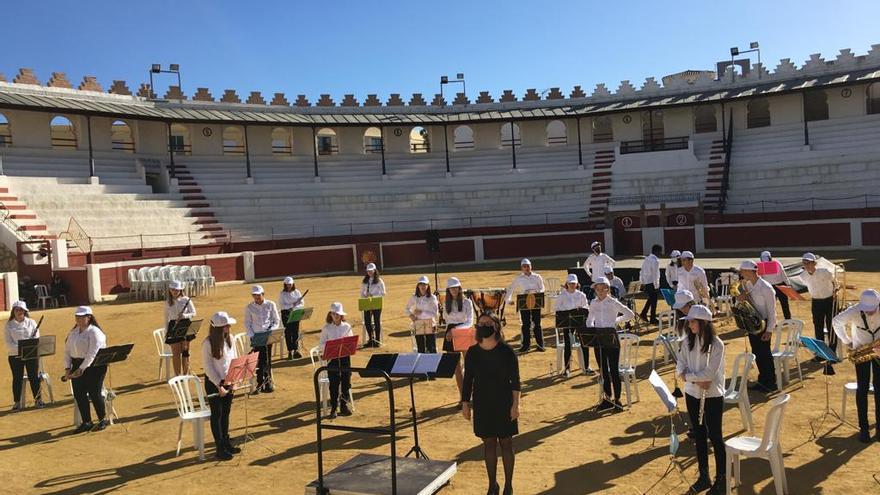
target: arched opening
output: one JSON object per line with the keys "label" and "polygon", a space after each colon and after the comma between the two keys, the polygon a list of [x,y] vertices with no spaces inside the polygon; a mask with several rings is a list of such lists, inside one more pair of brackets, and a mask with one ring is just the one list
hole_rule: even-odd
{"label": "arched opening", "polygon": [[867,93],[867,114],[876,114],[880,113],[880,83],[876,82],[869,85],[866,91]]}
{"label": "arched opening", "polygon": [[649,110],[641,112],[641,120],[643,136],[643,140],[650,143],[658,142],[662,142],[665,136],[662,110]]}
{"label": "arched opening", "polygon": [[512,146],[521,147],[520,127],[515,123],[504,123],[501,128],[501,148],[508,148]]}
{"label": "arched opening", "polygon": [[804,117],[807,122],[822,120],[828,120],[829,116],[829,113],[827,101],[827,93],[823,90],[809,90],[804,93],[803,99],[804,109]]}
{"label": "arched opening", "polygon": [[316,139],[317,139],[317,149],[319,155],[333,155],[338,153],[338,142],[336,133],[333,129],[327,128],[323,128],[318,131]]}
{"label": "arched opening", "polygon": [[592,141],[595,143],[611,142],[614,140],[612,124],[610,116],[601,116],[592,120]]}
{"label": "arched opening", "polygon": [[61,116],[54,116],[50,122],[50,130],[52,149],[77,149],[77,138],[74,125],[67,117]]}
{"label": "arched opening", "polygon": [[371,127],[365,130],[363,138],[364,154],[376,153],[381,153],[383,150],[383,138],[381,129],[376,127]]}
{"label": "arched opening", "polygon": [[223,155],[244,155],[245,149],[242,130],[237,127],[227,127],[223,129],[222,137],[223,149]]}
{"label": "arched opening", "polygon": [[424,127],[416,126],[411,129],[409,136],[410,152],[413,153],[427,153],[431,151],[428,131]]}
{"label": "arched opening", "polygon": [[546,130],[547,136],[547,146],[563,146],[568,144],[567,137],[567,130],[565,124],[559,120],[553,120],[547,124]]}
{"label": "arched opening", "polygon": [[135,153],[135,145],[131,128],[125,121],[118,120],[111,123],[111,141],[113,150],[129,153]]}
{"label": "arched opening", "polygon": [[751,100],[747,105],[747,128],[756,128],[770,126],[771,124],[771,119],[769,105],[769,101],[765,98],[761,98],[759,99]]}
{"label": "arched opening", "polygon": [[474,149],[474,134],[472,129],[466,125],[455,127],[454,132],[454,151],[470,150]]}
{"label": "arched opening", "polygon": [[717,131],[717,122],[715,108],[713,105],[703,105],[695,107],[694,112],[694,125],[695,133],[709,133]]}
{"label": "arched opening", "polygon": [[172,124],[171,129],[170,143],[171,151],[177,154],[189,155],[191,152],[191,143],[189,129],[186,125],[180,124]]}
{"label": "arched opening", "polygon": [[11,128],[9,122],[7,118],[4,114],[0,113],[0,148],[12,146],[12,139]]}
{"label": "arched opening", "polygon": [[292,148],[291,131],[286,128],[277,127],[272,130],[271,138],[272,142],[272,152],[273,156],[290,156],[292,153]]}

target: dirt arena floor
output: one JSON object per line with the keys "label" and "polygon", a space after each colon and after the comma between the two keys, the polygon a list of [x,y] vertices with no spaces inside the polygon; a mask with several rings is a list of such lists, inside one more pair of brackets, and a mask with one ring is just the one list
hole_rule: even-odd
{"label": "dirt arena floor", "polygon": [[[306,484],[316,478],[316,438],[312,368],[308,359],[275,362],[276,393],[251,397],[247,405],[248,431],[255,437],[232,462],[214,462],[210,430],[206,424],[207,460],[200,463],[192,446],[192,428],[184,427],[184,450],[175,458],[178,418],[168,385],[157,379],[157,356],[150,332],[162,325],[163,303],[118,301],[94,306],[110,344],[136,343],[131,360],[110,370],[121,422],[103,432],[72,435],[72,398],[68,386],[60,382],[62,355],[47,359],[46,366],[52,377],[56,402],[45,409],[13,413],[8,370],[0,381],[0,437],[2,493],[80,494],[85,493],[302,493]],[[653,494],[684,493],[696,477],[693,443],[687,440],[678,421],[681,444],[679,456],[686,482],[674,471],[654,487],[669,465],[668,442],[669,422],[647,381],[654,333],[641,336],[638,373],[641,399],[625,412],[596,414],[590,410],[597,400],[596,378],[578,374],[566,379],[549,374],[555,363],[555,350],[519,357],[523,385],[514,488],[518,494]],[[805,383],[796,380],[786,388],[793,395],[785,417],[782,442],[791,494],[880,493],[880,485],[872,478],[879,470],[880,444],[859,444],[854,430],[833,420],[826,421],[817,439],[811,439],[810,420],[823,413],[826,391],[821,369],[801,350]],[[421,445],[431,458],[458,461],[458,472],[441,493],[475,495],[487,490],[481,445],[458,410],[455,380],[438,380],[416,384]],[[306,349],[314,346],[329,302],[343,301],[357,333],[361,332],[361,317],[355,307],[361,276],[299,277],[298,288],[310,290],[306,304],[315,308],[315,317],[304,325]],[[353,365],[364,365],[373,352],[408,352],[412,347],[402,307],[421,271],[383,274],[389,292],[383,316],[386,349],[359,351]],[[353,378],[356,411],[353,417],[337,419],[338,424],[387,425],[387,401],[378,381]],[[352,433],[327,432],[325,466],[331,469],[359,452],[388,453],[387,439]],[[219,286],[215,294],[194,299],[201,318],[223,309],[239,319],[250,297],[248,284]],[[466,288],[507,286],[519,267],[509,266],[444,269],[440,274],[441,285],[450,274],[458,275]],[[743,461],[741,494],[774,493],[771,472],[766,460]],[[412,445],[408,391],[403,380],[396,380],[396,418],[401,429],[397,452],[402,456]],[[875,263],[850,263],[847,283],[860,289],[880,286]],[[42,332],[63,337],[74,322],[71,308],[33,313],[46,316]],[[842,384],[854,380],[853,365],[841,364],[831,384],[831,406],[840,409]],[[735,354],[744,351],[745,337],[729,325],[722,327],[729,371]],[[246,430],[245,397],[238,396],[232,408],[232,437],[241,438]],[[535,260],[535,270],[545,276],[563,278],[568,260]],[[728,405],[723,418],[726,438],[743,434],[738,409]],[[762,431],[769,398],[752,393],[753,414],[758,434]],[[519,341],[519,318],[508,312],[507,340]],[[809,302],[793,302],[794,317],[809,321]],[[280,281],[263,282],[270,297],[277,297]],[[855,403],[850,397],[846,417],[855,423]],[[672,387],[671,366],[664,366],[661,374]],[[194,368],[201,374],[201,355],[194,353]],[[544,328],[553,327],[551,316],[544,317]],[[862,252],[860,261],[872,254]]]}

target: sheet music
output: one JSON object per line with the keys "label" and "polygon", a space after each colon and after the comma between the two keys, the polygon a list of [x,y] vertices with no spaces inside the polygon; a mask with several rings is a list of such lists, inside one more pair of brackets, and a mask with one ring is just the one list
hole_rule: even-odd
{"label": "sheet music", "polygon": [[652,370],[651,374],[649,377],[649,381],[663,404],[667,407],[667,412],[671,413],[677,408],[676,399],[670,392],[665,383],[656,371],[657,370]]}
{"label": "sheet music", "polygon": [[427,353],[425,354],[419,354],[413,372],[415,374],[419,374],[436,373],[442,354],[437,353]]}
{"label": "sheet music", "polygon": [[419,358],[419,353],[403,353],[398,355],[390,374],[412,374],[417,362]]}

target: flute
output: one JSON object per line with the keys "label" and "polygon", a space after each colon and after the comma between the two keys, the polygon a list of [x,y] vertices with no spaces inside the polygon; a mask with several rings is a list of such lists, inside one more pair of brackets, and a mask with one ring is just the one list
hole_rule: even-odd
{"label": "flute", "polygon": [[[699,406],[698,424],[703,427],[704,423],[705,401],[707,393],[707,389],[702,389]],[[708,369],[710,358],[711,360],[712,345],[710,344],[708,348],[707,355],[707,367]]]}

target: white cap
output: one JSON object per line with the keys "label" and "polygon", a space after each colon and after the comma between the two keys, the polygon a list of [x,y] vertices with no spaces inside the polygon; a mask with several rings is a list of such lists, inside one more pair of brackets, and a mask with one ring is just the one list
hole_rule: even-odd
{"label": "white cap", "polygon": [[223,327],[227,325],[232,325],[237,322],[234,318],[230,317],[227,312],[223,311],[214,313],[210,320],[211,325],[215,327]]}
{"label": "white cap", "polygon": [[677,258],[681,256],[681,252],[678,250],[673,250],[670,254],[670,258]]}
{"label": "white cap", "polygon": [[592,250],[594,247],[599,246],[602,244],[598,241],[593,241],[590,246]]}
{"label": "white cap", "polygon": [[262,286],[260,285],[254,285],[252,288],[251,294],[254,295],[259,294],[263,294],[264,290]]}
{"label": "white cap", "polygon": [[529,259],[525,258],[523,260],[522,258],[520,265],[522,266],[526,265],[531,266],[531,262]]}
{"label": "white cap", "polygon": [[566,280],[565,284],[574,283],[579,283],[579,281],[576,274],[568,274]]}
{"label": "white cap", "polygon": [[423,275],[423,276],[420,277],[417,282],[419,284],[424,284],[428,285],[430,283],[428,277]]}
{"label": "white cap", "polygon": [[448,288],[461,287],[461,284],[458,278],[454,277],[451,277],[447,280],[446,285],[447,290]]}
{"label": "white cap", "polygon": [[335,313],[342,316],[346,315],[341,302],[333,302],[330,306],[329,311],[333,313]]}
{"label": "white cap", "polygon": [[606,265],[604,268],[604,273],[607,274],[612,274],[613,272],[613,267],[610,265]]}
{"label": "white cap", "polygon": [[694,296],[692,292],[688,290],[680,290],[675,293],[674,299],[675,301],[672,309],[681,309],[687,304],[694,301]]}
{"label": "white cap", "polygon": [[771,255],[770,251],[764,250],[766,251],[762,251],[760,255],[760,259],[764,262],[769,262],[771,259]]}
{"label": "white cap", "polygon": [[686,250],[687,251],[683,251],[680,256],[683,259],[694,259],[694,253],[690,251]]}
{"label": "white cap", "polygon": [[711,310],[707,307],[703,305],[693,305],[690,309],[687,315],[681,318],[681,320],[697,320],[712,321],[712,314]]}
{"label": "white cap", "polygon": [[610,283],[608,279],[606,277],[602,277],[600,276],[595,279],[592,284],[591,287],[595,287],[596,285],[603,284],[610,287]]}
{"label": "white cap", "polygon": [[810,252],[808,252],[802,255],[802,261],[815,262],[817,259],[816,255]]}
{"label": "white cap", "polygon": [[172,290],[183,290],[184,286],[182,282],[180,281],[175,280],[170,282],[168,288]]}
{"label": "white cap", "polygon": [[12,309],[18,308],[23,310],[27,313],[28,309],[25,301],[21,300],[17,300],[12,303]]}
{"label": "white cap", "polygon": [[286,285],[290,285],[294,284],[294,280],[293,277],[289,276],[288,276],[283,279],[283,284]]}
{"label": "white cap", "polygon": [[366,265],[366,271],[376,271],[377,268],[375,264],[371,262]]}
{"label": "white cap", "polygon": [[748,260],[743,260],[739,266],[739,270],[742,270],[757,271],[758,267],[756,263],[754,261]]}
{"label": "white cap", "polygon": [[858,310],[866,312],[872,312],[877,310],[880,305],[880,293],[873,289],[867,289],[862,292],[859,299]]}
{"label": "white cap", "polygon": [[76,316],[80,316],[91,315],[93,314],[91,307],[87,306],[80,306],[76,309],[75,314]]}

